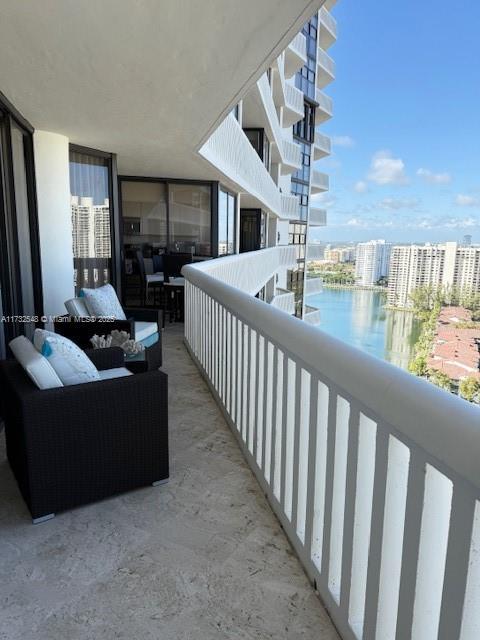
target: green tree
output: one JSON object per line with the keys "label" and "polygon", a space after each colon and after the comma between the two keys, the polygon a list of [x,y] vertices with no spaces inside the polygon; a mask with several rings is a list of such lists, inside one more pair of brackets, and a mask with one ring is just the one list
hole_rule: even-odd
{"label": "green tree", "polygon": [[408,366],[408,370],[415,375],[419,377],[425,377],[427,373],[428,368],[427,367],[427,357],[423,354],[421,354],[416,356],[413,360],[411,360]]}
{"label": "green tree", "polygon": [[428,378],[430,382],[441,388],[450,392],[452,391],[452,382],[450,378],[444,373],[438,370],[434,369],[428,369]]}
{"label": "green tree", "polygon": [[474,376],[470,376],[461,380],[459,387],[459,392],[462,397],[470,402],[480,402],[480,380]]}

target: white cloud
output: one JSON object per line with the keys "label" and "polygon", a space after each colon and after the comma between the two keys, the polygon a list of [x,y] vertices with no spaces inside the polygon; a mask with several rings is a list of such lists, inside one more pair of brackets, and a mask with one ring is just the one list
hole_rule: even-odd
{"label": "white cloud", "polygon": [[425,182],[432,184],[448,184],[453,180],[450,174],[445,172],[436,174],[428,169],[422,168],[417,169],[417,176],[421,177]]}
{"label": "white cloud", "polygon": [[356,182],[354,186],[354,190],[358,193],[366,193],[368,190],[368,186],[366,182],[362,180]]}
{"label": "white cloud", "polygon": [[320,206],[323,208],[330,208],[336,204],[337,200],[336,196],[329,192],[325,192],[311,196],[311,201],[312,205]]}
{"label": "white cloud", "polygon": [[455,203],[460,206],[476,206],[480,204],[480,203],[479,199],[473,196],[462,194],[458,194],[455,199]]}
{"label": "white cloud", "polygon": [[368,175],[369,180],[379,185],[403,185],[408,183],[408,179],[405,173],[405,166],[403,161],[399,158],[394,158],[389,151],[378,151],[373,157],[371,163],[370,171]]}
{"label": "white cloud", "polygon": [[413,209],[417,207],[419,203],[418,199],[414,198],[397,199],[393,198],[385,198],[378,202],[376,206],[381,209],[390,210],[409,209]]}
{"label": "white cloud", "polygon": [[332,139],[332,143],[335,147],[336,146],[348,148],[354,147],[355,143],[354,139],[347,135],[343,135],[339,136],[333,136]]}

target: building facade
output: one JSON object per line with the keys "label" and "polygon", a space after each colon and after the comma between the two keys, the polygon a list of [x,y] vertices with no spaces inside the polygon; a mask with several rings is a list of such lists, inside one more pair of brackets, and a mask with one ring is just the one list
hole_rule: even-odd
{"label": "building facade", "polygon": [[355,261],[355,254],[356,250],[351,247],[338,247],[332,248],[327,245],[325,249],[324,256],[324,260],[328,262],[336,264],[339,263],[347,263]]}
{"label": "building facade", "polygon": [[382,277],[386,277],[389,272],[389,267],[391,248],[392,245],[384,240],[372,240],[370,241],[357,244],[355,256],[355,277],[358,285],[369,286],[376,284]]}
{"label": "building facade", "polygon": [[480,292],[480,246],[470,246],[460,245],[455,242],[448,242],[444,244],[438,244],[394,246],[392,250],[388,280],[388,304],[392,306],[405,307],[411,306],[410,295],[415,289],[424,286],[456,288],[460,291]]}

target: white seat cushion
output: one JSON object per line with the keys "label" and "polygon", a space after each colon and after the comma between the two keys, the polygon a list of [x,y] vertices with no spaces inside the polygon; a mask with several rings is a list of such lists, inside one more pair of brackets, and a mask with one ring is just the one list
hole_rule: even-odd
{"label": "white seat cushion", "polygon": [[149,322],[135,321],[135,341],[140,342],[144,340],[154,334],[158,332],[158,327],[157,323],[153,322]]}
{"label": "white seat cushion", "polygon": [[123,367],[114,368],[105,370],[100,370],[99,373],[101,380],[105,380],[110,379],[133,375],[127,368]]}
{"label": "white seat cushion", "polygon": [[62,382],[65,386],[100,380],[100,376],[98,371],[93,363],[81,349],[70,340],[60,335],[46,330],[36,329],[34,335],[34,344],[37,351],[43,355],[48,361],[56,372]]}
{"label": "white seat cushion", "polygon": [[110,317],[121,320],[127,319],[114,289],[110,284],[108,284],[95,289],[82,288],[79,296],[84,299],[89,315],[99,317]]}
{"label": "white seat cushion", "polygon": [[77,297],[66,301],[64,304],[69,315],[73,317],[89,317],[90,314],[85,303],[83,299]]}
{"label": "white seat cushion", "polygon": [[39,389],[47,389],[61,387],[64,385],[52,366],[44,356],[38,352],[30,340],[24,336],[20,336],[10,341],[9,345],[16,359],[19,363],[23,367],[27,374]]}

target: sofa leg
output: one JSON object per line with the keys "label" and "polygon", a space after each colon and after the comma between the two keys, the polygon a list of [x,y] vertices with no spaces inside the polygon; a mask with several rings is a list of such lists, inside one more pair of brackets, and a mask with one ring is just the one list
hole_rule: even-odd
{"label": "sofa leg", "polygon": [[169,478],[165,478],[165,479],[157,481],[154,481],[152,484],[152,486],[157,486],[165,484],[169,482]]}
{"label": "sofa leg", "polygon": [[47,521],[54,518],[56,514],[52,513],[44,516],[42,516],[38,518],[33,518],[32,521],[33,524],[39,524]]}

